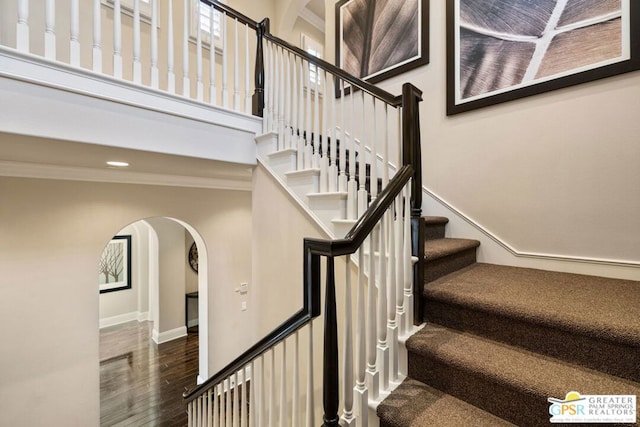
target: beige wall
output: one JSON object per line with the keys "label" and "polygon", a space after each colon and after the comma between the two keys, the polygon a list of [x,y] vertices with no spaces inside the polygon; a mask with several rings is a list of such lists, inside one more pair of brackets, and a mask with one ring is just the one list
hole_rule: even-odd
{"label": "beige wall", "polygon": [[7,345],[0,355],[0,399],[3,409],[0,413],[0,425],[24,426],[43,425],[98,426],[99,408],[98,336],[98,296],[96,280],[96,265],[106,241],[124,226],[140,219],[161,216],[176,218],[192,225],[204,239],[208,251],[209,297],[209,343],[225,342],[224,346],[211,345],[208,363],[213,373],[240,350],[252,343],[252,337],[239,333],[252,309],[241,313],[233,301],[235,283],[249,280],[251,273],[251,194],[246,192],[30,179],[0,178],[0,278],[0,334]]}
{"label": "beige wall", "polygon": [[[640,109],[640,71],[581,85],[450,117],[445,116],[446,84],[445,2],[432,2],[430,26],[431,45],[430,64],[379,84],[386,90],[399,95],[403,81],[409,81],[424,91],[424,101],[420,106],[423,155],[423,184],[431,191],[517,251],[604,260],[640,261],[640,192],[640,145],[637,140],[640,129],[637,113]],[[327,5],[327,51],[333,48],[334,21],[331,5]]]}

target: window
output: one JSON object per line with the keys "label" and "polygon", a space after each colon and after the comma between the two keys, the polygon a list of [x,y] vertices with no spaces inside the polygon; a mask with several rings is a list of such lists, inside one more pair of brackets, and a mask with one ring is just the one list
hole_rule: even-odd
{"label": "window", "polygon": [[[141,19],[143,21],[149,23],[151,22],[151,0],[139,0],[139,7]],[[121,12],[129,16],[133,16],[134,4],[134,0],[120,0],[121,8]],[[102,0],[102,4],[112,8],[114,7],[114,0]],[[158,0],[158,6],[160,1]]]}
{"label": "window", "polygon": [[[197,31],[200,31],[201,39],[206,48],[210,46],[213,38],[213,43],[217,50],[221,51],[223,47],[222,20],[223,14],[212,8],[212,7],[197,0],[191,0],[190,38],[193,43],[197,40]],[[213,12],[213,21],[212,19]]]}
{"label": "window", "polygon": [[[311,55],[322,58],[322,48],[320,44],[305,34],[301,34],[301,39],[302,49]],[[320,88],[322,81],[316,65],[309,64],[308,75],[308,81],[311,87],[314,88],[317,82],[319,88]]]}

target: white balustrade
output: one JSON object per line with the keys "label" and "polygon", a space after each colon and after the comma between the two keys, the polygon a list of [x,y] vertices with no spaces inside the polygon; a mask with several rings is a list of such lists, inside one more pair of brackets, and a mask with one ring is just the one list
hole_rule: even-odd
{"label": "white balustrade", "polygon": [[45,56],[47,59],[56,60],[56,32],[55,25],[55,0],[46,0],[45,5]]}

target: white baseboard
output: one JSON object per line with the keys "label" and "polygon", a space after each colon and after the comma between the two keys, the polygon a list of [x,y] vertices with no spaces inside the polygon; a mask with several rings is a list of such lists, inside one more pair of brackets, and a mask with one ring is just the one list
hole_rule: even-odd
{"label": "white baseboard", "polygon": [[99,327],[100,329],[125,323],[132,321],[138,320],[138,312],[131,312],[115,316],[104,318],[99,319]]}
{"label": "white baseboard", "polygon": [[151,320],[150,318],[150,314],[147,310],[147,312],[138,312],[137,317],[138,322],[147,321]]}
{"label": "white baseboard", "polygon": [[153,341],[157,344],[161,344],[175,339],[183,337],[187,335],[187,330],[186,326],[184,326],[163,332],[158,332],[155,328],[152,332],[152,337]]}
{"label": "white baseboard", "polygon": [[187,326],[189,328],[193,327],[194,326],[198,326],[199,324],[199,319],[192,319],[188,321]]}

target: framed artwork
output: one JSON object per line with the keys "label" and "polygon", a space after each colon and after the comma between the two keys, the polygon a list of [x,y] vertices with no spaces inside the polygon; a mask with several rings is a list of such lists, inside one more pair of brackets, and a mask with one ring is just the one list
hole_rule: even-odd
{"label": "framed artwork", "polygon": [[340,0],[336,5],[336,65],[361,79],[375,83],[422,65],[429,64],[429,40],[428,33],[429,11],[429,0]]}
{"label": "framed artwork", "polygon": [[633,0],[447,0],[447,115],[454,114],[640,69],[640,2]]}
{"label": "framed artwork", "polygon": [[99,284],[99,292],[104,293],[122,290],[131,288],[131,235],[119,235],[114,237],[107,245],[104,250],[101,257],[98,270]]}

